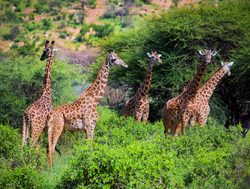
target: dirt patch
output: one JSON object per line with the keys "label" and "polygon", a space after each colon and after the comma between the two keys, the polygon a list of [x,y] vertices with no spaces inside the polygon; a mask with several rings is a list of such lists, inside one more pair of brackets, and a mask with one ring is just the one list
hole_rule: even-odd
{"label": "dirt patch", "polygon": [[180,0],[178,4],[179,8],[180,6],[184,6],[190,4],[194,4],[199,2],[199,0]]}
{"label": "dirt patch", "polygon": [[85,21],[87,24],[91,24],[91,23],[95,24],[99,24],[101,22],[98,19],[105,13],[106,9],[106,0],[97,0],[97,4],[95,9],[87,8],[87,16],[85,17]]}
{"label": "dirt patch", "polygon": [[24,15],[28,15],[32,13],[34,9],[31,8],[27,8],[23,11]]}
{"label": "dirt patch", "polygon": [[47,16],[49,15],[38,15],[36,16],[35,16],[34,20],[35,22],[39,22],[44,19],[49,17]]}
{"label": "dirt patch", "polygon": [[0,50],[4,51],[4,52],[9,50],[11,46],[13,43],[13,42],[8,40],[4,40],[0,39]]}

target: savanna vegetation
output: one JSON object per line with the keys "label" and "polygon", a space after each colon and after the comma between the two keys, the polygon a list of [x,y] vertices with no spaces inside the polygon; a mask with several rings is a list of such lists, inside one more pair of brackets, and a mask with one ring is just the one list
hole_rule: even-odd
{"label": "savanna vegetation", "polygon": [[[0,1],[0,34],[1,44],[12,43],[0,48],[0,82],[0,188],[236,188],[250,188],[250,137],[242,138],[240,124],[227,130],[224,126],[226,120],[239,122],[239,116],[244,110],[249,109],[250,95],[249,81],[250,75],[249,57],[250,47],[250,2],[246,0],[202,1],[200,3],[184,7],[174,7],[166,12],[141,17],[129,13],[130,1],[121,1],[124,5],[125,14],[121,17],[117,15],[120,1],[107,1],[107,10],[97,23],[87,23],[87,16],[79,1],[24,1]],[[71,59],[60,59],[60,49],[54,61],[52,75],[53,106],[74,101],[77,97],[93,80],[108,51],[113,50],[130,66],[126,69],[112,68],[109,77],[109,86],[126,93],[114,110],[102,106],[98,109],[99,117],[93,141],[87,141],[83,132],[65,132],[59,142],[58,147],[63,155],[55,154],[55,166],[52,172],[47,165],[47,137],[46,131],[42,134],[39,147],[35,149],[28,146],[21,149],[21,139],[22,113],[39,95],[41,91],[45,62],[41,62],[39,58],[45,38],[55,39],[56,43],[75,51],[84,47],[101,49],[95,61],[91,60],[88,64],[73,65],[75,56]],[[196,126],[192,129],[188,129],[186,135],[177,137],[164,136],[162,123],[160,119],[161,110],[166,100],[178,94],[183,85],[193,77],[200,62],[197,50],[211,48],[219,52],[205,77],[204,81],[217,70],[219,61],[233,61],[232,75],[224,78],[210,101],[211,111],[206,128]],[[154,49],[162,55],[163,64],[155,66],[150,93],[150,121],[146,123],[137,123],[131,118],[126,118],[120,115],[121,106],[128,96],[133,95],[145,75],[148,60],[146,53]],[[143,7],[144,5],[158,7],[151,1],[131,1],[134,6]],[[90,10],[100,6],[99,1],[87,1],[87,9]],[[65,8],[79,6],[75,14]],[[100,104],[106,105],[107,95]],[[172,1],[177,5],[179,1]]]}

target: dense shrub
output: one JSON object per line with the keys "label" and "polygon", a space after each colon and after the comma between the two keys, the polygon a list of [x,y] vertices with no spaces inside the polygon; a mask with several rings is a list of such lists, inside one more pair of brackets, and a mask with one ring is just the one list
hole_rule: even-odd
{"label": "dense shrub", "polygon": [[[91,142],[79,140],[75,147],[71,168],[66,171],[58,188],[79,188],[83,187],[92,188],[184,188],[188,187],[193,188],[237,188],[249,174],[249,168],[250,160],[246,157],[249,155],[250,139],[242,140],[240,136],[240,131],[236,128],[227,132],[223,127],[210,119],[208,128],[202,128],[196,127],[188,131],[187,136],[173,137],[163,137],[163,123],[147,124],[137,123],[133,120],[118,116],[109,110],[102,109],[100,118],[97,124],[95,139]],[[235,155],[239,153],[244,156],[239,155]]]}
{"label": "dense shrub", "polygon": [[7,126],[0,125],[0,176],[1,174],[0,181],[0,188],[40,188],[41,181],[42,177],[39,174],[38,170],[42,170],[46,164],[46,154],[44,149],[37,150],[33,148],[28,148],[26,147],[22,149],[20,148],[21,144],[21,136],[18,130],[11,128]]}
{"label": "dense shrub", "polygon": [[42,22],[44,31],[45,30],[49,30],[52,24],[52,21],[49,19],[43,19]]}
{"label": "dense shrub", "polygon": [[95,36],[96,34],[96,36],[101,38],[107,36],[113,32],[114,30],[113,26],[110,24],[108,24],[100,25],[93,24],[91,25],[92,27],[96,32]]}
{"label": "dense shrub", "polygon": [[[0,122],[9,122],[12,126],[20,124],[21,120],[22,114],[26,107],[34,101],[40,94],[42,86],[44,72],[46,61],[43,62],[39,61],[39,57],[35,54],[34,57],[29,56],[25,57],[11,58],[5,59],[0,65]],[[75,97],[74,85],[78,83],[82,77],[79,70],[73,65],[69,65],[64,62],[57,62],[55,59],[52,70],[52,92],[53,104],[56,105],[66,102],[72,101]]]}
{"label": "dense shrub", "polygon": [[[151,16],[143,20],[137,28],[128,30],[125,32],[117,33],[104,40],[102,44],[103,49],[107,51],[114,48],[120,56],[130,65],[123,73],[118,69],[111,73],[109,80],[121,85],[125,84],[131,86],[132,91],[131,94],[138,88],[140,82],[144,79],[148,61],[146,53],[154,49],[163,55],[163,64],[154,68],[153,77],[150,93],[152,99],[150,102],[150,119],[153,120],[160,118],[160,111],[167,100],[176,95],[185,82],[192,79],[199,63],[198,54],[197,50],[208,48],[216,49],[219,53],[214,62],[222,60],[231,60],[235,62],[232,71],[232,76],[224,78],[222,83],[216,92],[218,97],[220,97],[213,100],[218,107],[223,107],[217,111],[212,113],[215,117],[223,111],[226,103],[231,110],[235,106],[245,105],[249,98],[249,76],[250,70],[246,62],[249,62],[249,56],[246,55],[250,48],[249,43],[250,20],[249,13],[250,2],[243,0],[238,1],[234,0],[230,0],[221,2],[215,5],[211,2],[207,4],[205,3],[191,7],[180,8],[172,9],[166,13],[163,13],[157,16]],[[206,80],[217,68],[211,66],[206,77]],[[225,117],[221,117],[217,119],[225,123]],[[157,115],[152,113],[157,111]],[[227,110],[228,114],[231,111]]]}
{"label": "dense shrub", "polygon": [[88,6],[91,8],[95,8],[96,6],[96,0],[88,0]]}

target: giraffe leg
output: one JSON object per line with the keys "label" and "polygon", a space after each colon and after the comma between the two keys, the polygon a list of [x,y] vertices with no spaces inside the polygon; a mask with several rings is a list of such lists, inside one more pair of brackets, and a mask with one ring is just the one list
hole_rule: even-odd
{"label": "giraffe leg", "polygon": [[207,121],[207,116],[200,116],[197,118],[197,122],[201,127],[205,127],[205,125]]}
{"label": "giraffe leg", "polygon": [[149,106],[146,106],[144,109],[142,117],[142,120],[145,122],[147,122],[149,115]]}
{"label": "giraffe leg", "polygon": [[45,122],[41,123],[43,124],[34,124],[32,127],[32,135],[31,142],[32,146],[37,146],[39,138],[45,126]]}
{"label": "giraffe leg", "polygon": [[143,113],[141,112],[143,111],[137,111],[135,114],[135,118],[137,122],[140,122],[142,118]]}
{"label": "giraffe leg", "polygon": [[190,128],[193,128],[196,121],[196,118],[193,114],[190,119]]}
{"label": "giraffe leg", "polygon": [[55,149],[55,147],[59,138],[62,133],[64,125],[64,120],[63,115],[54,115],[52,114],[48,121],[48,142],[49,146],[48,162],[51,168],[52,171],[53,167],[53,157]]}
{"label": "giraffe leg", "polygon": [[178,136],[178,135],[182,128],[180,127],[182,127],[181,124],[182,123],[177,123],[179,124],[173,124],[172,129],[172,135],[174,136]]}
{"label": "giraffe leg", "polygon": [[95,123],[94,121],[86,125],[86,135],[87,139],[92,140],[94,136],[94,130],[96,125],[96,121]]}
{"label": "giraffe leg", "polygon": [[[173,129],[171,129],[172,123],[172,122],[170,118],[166,118],[164,119],[163,120],[164,127],[164,131],[165,137],[168,133],[169,135],[171,130]],[[169,130],[170,128],[170,131]]]}

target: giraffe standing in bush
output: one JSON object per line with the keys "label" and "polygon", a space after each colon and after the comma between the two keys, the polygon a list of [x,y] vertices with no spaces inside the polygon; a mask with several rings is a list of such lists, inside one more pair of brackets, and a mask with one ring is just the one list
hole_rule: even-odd
{"label": "giraffe standing in bush", "polygon": [[123,114],[126,116],[132,116],[138,121],[142,121],[140,120],[146,121],[148,120],[149,114],[149,105],[148,96],[150,85],[151,85],[152,77],[153,66],[157,63],[159,62],[160,63],[162,62],[160,58],[162,56],[153,50],[151,53],[147,53],[150,59],[148,65],[147,74],[146,72],[146,77],[142,83],[141,82],[140,86],[136,92],[136,94],[126,102],[124,107]]}
{"label": "giraffe standing in bush", "polygon": [[53,156],[56,144],[63,130],[77,131],[78,130],[84,130],[86,134],[87,139],[93,139],[94,131],[98,117],[98,113],[96,109],[98,105],[106,87],[109,73],[111,66],[116,65],[127,67],[127,65],[123,61],[115,52],[112,52],[107,56],[106,61],[102,65],[99,71],[95,80],[89,88],[82,94],[80,96],[76,101],[71,104],[64,105],[54,108],[48,116],[48,122],[47,120],[48,130],[48,136],[49,152],[48,156],[49,160],[49,163],[52,169],[53,163]]}
{"label": "giraffe standing in bush", "polygon": [[[185,112],[188,102],[194,98],[199,88],[200,82],[204,75],[208,64],[210,64],[212,57],[216,55],[217,53],[216,51],[207,50],[203,51],[199,51],[200,55],[202,55],[203,59],[201,64],[193,80],[189,82],[181,94],[167,101],[164,107],[162,112],[162,116],[164,127],[164,131],[165,135],[168,133],[170,128],[172,135],[178,136],[179,130],[180,129],[185,127],[177,127],[177,125],[182,124],[183,117],[183,113]],[[186,131],[182,130],[183,134]]]}
{"label": "giraffe standing in bush", "polygon": [[228,62],[225,63],[221,62],[221,66],[222,66],[217,72],[213,74],[207,82],[198,90],[196,95],[194,99],[188,103],[187,107],[187,111],[185,111],[184,118],[185,121],[183,125],[185,127],[190,117],[190,126],[193,127],[194,123],[197,122],[200,126],[204,127],[206,123],[210,110],[209,101],[216,87],[220,82],[223,77],[227,74],[228,76],[231,74],[230,71],[231,66],[232,68],[233,62],[228,63]]}
{"label": "giraffe standing in bush", "polygon": [[53,54],[54,50],[53,47],[55,42],[53,40],[50,45],[49,47],[49,41],[46,41],[42,56],[41,56],[40,60],[44,60],[47,59],[47,63],[46,65],[45,72],[43,80],[43,84],[42,93],[38,100],[37,100],[31,105],[26,109],[23,115],[22,141],[22,147],[24,146],[28,139],[30,134],[30,128],[32,131],[31,138],[31,143],[33,146],[37,145],[37,142],[42,132],[46,125],[47,116],[48,114],[52,109],[51,85],[51,74],[53,59]]}

